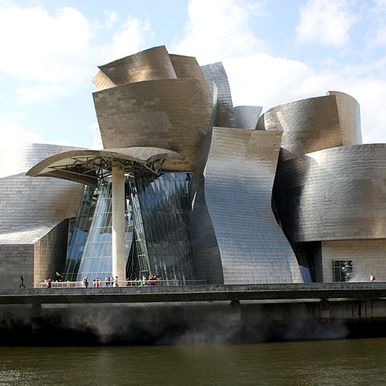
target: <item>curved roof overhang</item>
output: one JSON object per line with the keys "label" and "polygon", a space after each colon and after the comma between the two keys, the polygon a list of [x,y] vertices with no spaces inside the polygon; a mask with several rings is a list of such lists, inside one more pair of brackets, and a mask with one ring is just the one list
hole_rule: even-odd
{"label": "curved roof overhang", "polygon": [[56,154],[41,161],[31,168],[25,175],[34,177],[45,176],[59,178],[73,181],[93,186],[97,185],[99,179],[110,174],[113,166],[118,165],[127,173],[138,171],[159,174],[162,168],[164,161],[169,159],[180,160],[184,158],[181,154],[170,150],[153,147],[129,147],[127,148],[121,148],[97,150],[71,150]]}

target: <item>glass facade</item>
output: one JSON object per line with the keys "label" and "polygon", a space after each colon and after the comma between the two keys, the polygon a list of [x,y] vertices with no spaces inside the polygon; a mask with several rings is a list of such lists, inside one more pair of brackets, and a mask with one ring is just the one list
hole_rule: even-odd
{"label": "glass facade", "polygon": [[76,280],[88,235],[94,214],[96,204],[98,195],[98,190],[88,186],[85,186],[85,188],[79,210],[76,218],[70,221],[69,239],[68,243],[66,263],[64,276],[65,280],[72,281]]}
{"label": "glass facade", "polygon": [[127,272],[130,278],[140,277],[142,273],[158,274],[163,279],[176,279],[182,281],[195,279],[191,257],[191,249],[189,237],[189,224],[188,220],[190,173],[163,173],[157,178],[153,175],[137,175],[131,178],[129,188],[134,210],[135,219],[134,224],[135,230],[135,241],[137,253],[131,255],[131,259],[137,259],[137,263],[133,262],[128,266],[133,270]]}
{"label": "glass facade", "polygon": [[[77,280],[80,281],[86,277],[90,280],[98,278],[103,280],[107,277],[112,275],[112,223],[111,210],[112,206],[111,183],[111,177],[101,180],[98,189],[99,192],[94,214],[88,235],[78,273]],[[127,257],[131,248],[133,229],[132,225],[126,221],[126,238],[125,242],[126,248],[126,252],[125,256]],[[131,217],[126,215],[126,220]]]}
{"label": "glass facade", "polygon": [[[188,220],[190,173],[163,173],[159,175],[139,173],[126,175],[126,271],[128,279],[142,278],[143,275],[158,274],[162,280],[176,279],[183,282],[194,279],[194,275],[189,237],[189,224]],[[69,241],[65,276],[67,280],[82,280],[86,277],[90,280],[98,278],[103,279],[112,275],[111,256],[112,245],[111,224],[111,176],[100,181],[97,189],[86,188],[81,206],[72,232]]]}
{"label": "glass facade", "polygon": [[149,275],[151,270],[144,226],[144,223],[142,217],[142,210],[137,187],[136,178],[133,176],[129,176],[126,183],[126,199],[129,199],[129,202],[132,209],[132,215],[134,227],[134,241],[132,250],[129,257],[129,263],[127,266],[127,277],[130,279],[140,278],[144,275]]}
{"label": "glass facade", "polygon": [[336,261],[336,260],[332,262],[333,267],[333,281],[336,282],[345,282],[350,280],[352,276],[353,272],[353,269],[352,260]]}

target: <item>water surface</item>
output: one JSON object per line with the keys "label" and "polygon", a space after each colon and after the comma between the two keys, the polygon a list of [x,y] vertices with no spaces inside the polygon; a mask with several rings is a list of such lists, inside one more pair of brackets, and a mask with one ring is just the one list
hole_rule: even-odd
{"label": "water surface", "polygon": [[329,341],[272,343],[246,345],[155,346],[137,347],[0,347],[0,385],[61,385],[65,384],[80,385],[341,385],[357,385],[386,384],[386,338],[380,339],[368,339]]}

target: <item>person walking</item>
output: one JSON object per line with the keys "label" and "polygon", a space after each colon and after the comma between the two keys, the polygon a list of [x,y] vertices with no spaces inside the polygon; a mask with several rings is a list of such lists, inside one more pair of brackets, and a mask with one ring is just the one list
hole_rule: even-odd
{"label": "person walking", "polygon": [[22,288],[26,289],[24,288],[26,288],[24,284],[24,279],[22,275],[21,276],[21,281],[19,285],[19,289]]}

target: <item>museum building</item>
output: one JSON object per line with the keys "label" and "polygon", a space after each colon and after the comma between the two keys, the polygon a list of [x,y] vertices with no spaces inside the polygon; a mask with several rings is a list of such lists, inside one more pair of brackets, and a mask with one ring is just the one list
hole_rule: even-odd
{"label": "museum building", "polygon": [[98,90],[93,95],[103,149],[96,150],[44,144],[22,145],[0,156],[0,288],[16,288],[22,274],[26,285],[36,287],[46,278],[61,272],[66,281],[90,280],[112,276],[132,280],[151,274],[183,284],[203,283],[250,284],[349,281],[365,281],[371,273],[380,281],[386,281],[386,144],[361,144],[360,114],[358,101],[345,93],[330,91],[324,96],[297,101],[274,107],[262,114],[259,106],[234,106],[225,70],[220,62],[200,67],[194,57],[169,54],[164,46],[152,48],[101,66],[93,81]]}

